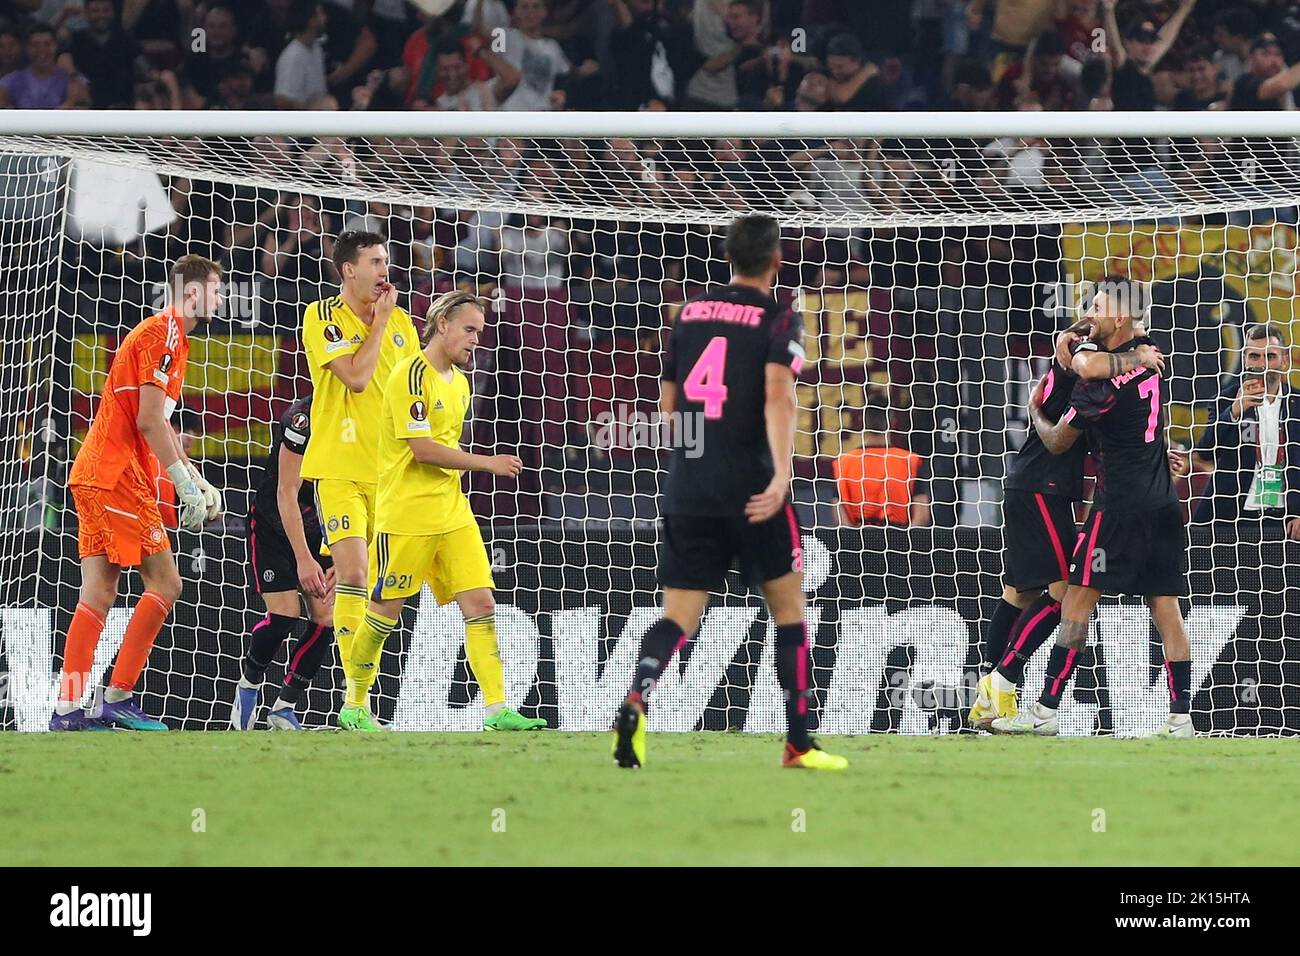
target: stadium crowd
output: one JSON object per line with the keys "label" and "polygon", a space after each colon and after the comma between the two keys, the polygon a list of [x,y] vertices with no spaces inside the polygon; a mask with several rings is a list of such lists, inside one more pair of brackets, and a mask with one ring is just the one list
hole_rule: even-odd
{"label": "stadium crowd", "polygon": [[[84,0],[0,1],[0,104],[12,108],[413,110],[1091,110],[1293,109],[1300,78],[1300,3],[1264,0],[461,0],[436,17],[403,0]],[[498,383],[502,425],[475,430],[475,441],[529,444],[547,450],[528,465],[544,474],[534,508],[515,493],[499,496],[491,513],[589,517],[600,466],[621,470],[575,431],[622,401],[652,407],[660,336],[676,305],[705,283],[726,279],[717,232],[697,226],[499,213],[485,199],[474,208],[412,207],[171,178],[162,182],[163,208],[142,235],[87,231],[67,256],[87,283],[135,282],[185,252],[211,255],[236,279],[261,286],[270,321],[287,333],[299,323],[299,307],[337,279],[329,262],[331,237],[346,228],[375,228],[389,237],[395,275],[418,316],[435,294],[460,284],[505,291],[500,339],[526,358]],[[788,208],[844,212],[1035,202],[1074,211],[1090,202],[1181,195],[1231,179],[1240,157],[1174,141],[1139,147],[1007,139],[943,144],[845,139],[797,144],[722,140],[661,144],[613,139],[554,142],[448,140],[422,147],[421,161],[445,194],[488,186],[511,198],[567,195],[609,206],[780,197]],[[975,409],[977,436],[1003,432],[986,407],[1008,402],[1004,382],[982,397],[969,390],[1000,357],[986,350],[984,333],[1041,333],[1031,351],[1046,352],[1050,327],[1031,292],[1059,279],[1059,246],[1048,228],[808,229],[787,243],[782,288],[870,290],[871,308],[856,317],[875,357],[843,381],[891,409],[892,440],[927,461],[925,520],[945,525],[983,519],[961,503],[963,475],[998,476],[1006,437],[940,454],[943,410]],[[271,145],[331,175],[353,176],[379,158],[341,140]],[[654,495],[637,478],[653,471],[631,465],[604,487],[614,517],[650,517]],[[821,448],[806,477],[831,478],[838,443]],[[849,452],[870,429],[850,415]],[[949,160],[970,174],[955,182],[941,173]],[[1296,222],[1295,207],[1269,210],[1277,220]],[[965,289],[956,307],[942,296]]]}
{"label": "stadium crowd", "polygon": [[397,0],[245,0],[211,3],[187,0],[8,0],[0,5],[0,81],[5,105],[20,108],[406,109],[419,110],[493,109],[572,110],[705,109],[887,110],[1293,108],[1300,60],[1300,4],[1286,0],[527,0],[458,0],[439,17],[420,11],[427,4]]}

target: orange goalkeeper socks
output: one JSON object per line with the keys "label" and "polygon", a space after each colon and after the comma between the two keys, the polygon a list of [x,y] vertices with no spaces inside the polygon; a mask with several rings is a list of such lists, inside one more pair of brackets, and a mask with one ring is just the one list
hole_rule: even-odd
{"label": "orange goalkeeper socks", "polygon": [[172,603],[153,591],[145,591],[130,618],[110,681],[109,686],[131,693],[143,670],[158,634],[171,609]]}
{"label": "orange goalkeeper socks", "polygon": [[[105,618],[98,610],[83,602],[79,602],[69,625],[65,647],[58,699],[60,705],[77,705],[84,696],[96,647],[105,623]],[[72,706],[65,706],[67,710],[76,709]]]}

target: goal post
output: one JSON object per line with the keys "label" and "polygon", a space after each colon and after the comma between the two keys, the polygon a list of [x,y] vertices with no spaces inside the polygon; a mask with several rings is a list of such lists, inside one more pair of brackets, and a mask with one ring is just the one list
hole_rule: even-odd
{"label": "goal post", "polygon": [[[492,554],[508,702],[565,730],[607,730],[656,604],[657,491],[666,465],[665,433],[656,422],[660,347],[679,303],[712,282],[727,281],[721,230],[738,213],[771,213],[783,224],[783,262],[775,294],[802,314],[808,358],[800,376],[794,500],[801,519],[820,733],[958,732],[979,671],[983,632],[1001,589],[1000,481],[1026,430],[1025,403],[1058,331],[1079,314],[1090,283],[1117,272],[1148,284],[1150,331],[1168,357],[1170,441],[1190,448],[1202,439],[1219,395],[1239,379],[1244,329],[1265,321],[1295,340],[1300,121],[1293,113],[443,113],[8,111],[0,113],[0,516],[1,728],[43,729],[79,580],[75,515],[64,485],[119,339],[160,304],[167,263],[187,251],[214,257],[225,269],[227,308],[193,339],[179,425],[192,458],[225,494],[228,514],[198,534],[172,533],[185,588],[143,678],[144,706],[180,729],[223,729],[249,630],[263,611],[248,579],[244,517],[279,415],[310,388],[298,332],[304,305],[333,291],[332,237],[345,228],[372,228],[386,236],[401,303],[418,319],[439,291],[473,286],[492,303],[487,335],[475,362],[469,447],[524,458],[518,482],[473,475],[466,484]],[[1281,540],[1277,511],[1237,511],[1228,458],[1209,447],[1180,489],[1189,521],[1192,596],[1183,604],[1193,648],[1194,720],[1201,731],[1225,734],[1300,734],[1300,544]],[[782,719],[767,616],[734,576],[657,692],[651,729],[777,731]],[[481,727],[482,701],[465,660],[460,614],[425,593],[408,607],[383,659],[375,709],[399,730],[449,730]],[[1140,602],[1103,601],[1075,687],[1062,704],[1062,733],[1142,735],[1164,721],[1159,643]],[[888,527],[844,513],[834,473],[837,457],[882,443],[916,454],[922,469],[915,502],[894,503]],[[304,724],[326,727],[337,707],[343,675],[331,662],[305,699]],[[110,664],[135,598],[127,594],[109,616],[91,679]],[[1029,665],[1026,695],[1038,693],[1047,650]]]}

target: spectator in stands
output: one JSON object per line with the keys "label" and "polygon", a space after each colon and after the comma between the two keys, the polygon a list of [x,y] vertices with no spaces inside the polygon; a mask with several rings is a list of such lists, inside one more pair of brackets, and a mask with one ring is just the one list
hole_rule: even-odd
{"label": "spectator in stands", "polygon": [[[563,110],[566,102],[561,78],[570,72],[570,64],[559,43],[543,34],[547,11],[545,0],[518,0],[513,11],[513,26],[505,31],[501,38],[501,55],[514,69],[514,75],[504,74],[498,79],[495,94],[503,110]],[[492,44],[493,36],[476,19],[475,28],[486,44]]]}
{"label": "spectator in stands", "polygon": [[180,83],[174,72],[170,70],[154,70],[150,68],[141,80],[134,85],[134,94],[132,108],[139,110],[178,110],[184,108],[184,98]]}
{"label": "spectator in stands", "polygon": [[[407,83],[403,101],[410,107],[426,109],[446,92],[438,77],[440,51],[444,52],[451,43],[459,44],[466,67],[466,80],[471,84],[492,79],[494,72],[489,60],[502,60],[467,23],[454,21],[445,17],[426,17],[426,22],[409,36],[403,48],[401,60]],[[490,21],[485,21],[485,29],[505,29]],[[514,67],[507,62],[503,68],[513,75]],[[473,5],[465,10],[468,15]]]}
{"label": "spectator in stands", "polygon": [[1277,36],[1264,32],[1251,43],[1246,72],[1237,78],[1232,90],[1230,108],[1236,110],[1254,110],[1295,109],[1296,105],[1292,92],[1300,82],[1300,61],[1287,68]]}
{"label": "spectator in stands", "polygon": [[[567,228],[562,220],[553,221],[542,215],[529,214],[510,217],[502,231],[500,261],[503,285],[534,291],[557,291],[563,288],[566,277],[565,268],[569,249]],[[536,196],[535,201],[542,201],[542,196]]]}
{"label": "spectator in stands", "polygon": [[790,106],[794,111],[801,112],[823,111],[829,109],[830,85],[829,76],[822,70],[810,70],[803,75]]}
{"label": "spectator in stands", "polygon": [[1257,20],[1251,11],[1243,7],[1235,7],[1221,12],[1214,22],[1212,38],[1216,51],[1214,55],[1215,67],[1230,89],[1239,77],[1245,72],[1252,39],[1257,33]]}
{"label": "spectator in stands", "polygon": [[989,70],[983,63],[969,61],[957,67],[953,73],[953,81],[949,108],[956,111],[974,112],[990,110],[993,105],[993,93],[994,89]]}
{"label": "spectator in stands", "polygon": [[[433,103],[433,108],[440,110],[492,110],[497,107],[492,83],[482,80],[471,81],[462,43],[452,37],[444,37],[435,48],[437,81],[443,92]],[[495,63],[506,62],[500,57],[493,57]],[[413,106],[419,109],[423,101],[416,101]]]}
{"label": "spectator in stands", "polygon": [[693,21],[695,0],[657,0],[662,19],[663,29],[661,33],[668,61],[672,69],[676,104],[685,104],[688,98],[688,86],[705,59],[697,48]]}
{"label": "spectator in stands", "polygon": [[1286,381],[1290,366],[1290,347],[1282,328],[1269,323],[1251,325],[1246,331],[1241,363],[1242,374],[1218,399],[1194,452],[1199,460],[1212,466],[1214,473],[1194,516],[1196,521],[1261,521],[1264,528],[1300,541],[1300,397]]}
{"label": "spectator in stands", "polygon": [[1077,72],[1092,55],[1097,30],[1102,28],[1098,0],[1058,0],[1054,18],[1054,26],[1063,43],[1065,56],[1077,65],[1070,70],[1071,78],[1077,78]]}
{"label": "spectator in stands", "polygon": [[86,79],[56,63],[57,47],[54,31],[47,27],[37,26],[29,32],[26,45],[28,66],[8,74],[0,79],[0,108],[35,109],[82,108],[90,105],[90,92]]}
{"label": "spectator in stands", "polygon": [[310,195],[304,194],[293,198],[278,211],[283,226],[268,234],[263,243],[261,270],[266,275],[291,281],[295,280],[310,286],[318,286],[328,278],[326,264],[332,254],[333,241],[323,230],[320,214],[319,200]]}
{"label": "spectator in stands", "polygon": [[804,77],[810,72],[819,73],[821,85],[829,97],[829,78],[818,59],[812,56],[796,54],[788,41],[783,40],[767,52],[770,67],[769,85],[763,105],[767,109],[782,110],[797,109],[797,100]]}
{"label": "spectator in stands", "polygon": [[885,97],[879,69],[865,59],[865,52],[861,41],[853,34],[843,33],[832,38],[828,44],[826,54],[826,62],[830,78],[830,100],[834,108],[852,111],[872,111],[884,109]]}
{"label": "spectator in stands", "polygon": [[[313,172],[327,175],[333,179],[348,182],[356,182],[358,178],[358,167],[356,155],[346,139],[342,137],[320,137],[302,153],[304,165]],[[338,110],[338,104],[332,95],[325,95],[314,100],[308,105],[310,109]]]}
{"label": "spectator in stands", "polygon": [[227,0],[237,8],[238,19],[242,26],[245,37],[250,47],[264,50],[269,64],[276,62],[292,37],[292,16],[295,0]]}
{"label": "spectator in stands", "polygon": [[291,13],[290,26],[293,38],[280,55],[276,65],[275,94],[300,106],[304,106],[313,98],[327,93],[324,43],[321,38],[325,25],[325,16],[319,0],[295,0]]}
{"label": "spectator in stands", "polygon": [[297,105],[289,101],[282,101],[272,92],[259,92],[256,88],[256,79],[252,67],[245,62],[237,62],[229,65],[218,80],[215,98],[208,108],[230,110],[290,109]]}
{"label": "spectator in stands", "polygon": [[134,88],[131,67],[135,62],[138,51],[137,43],[123,30],[117,14],[115,0],[87,0],[84,13],[89,28],[74,35],[69,50],[77,72],[86,77],[90,86],[91,104],[94,108],[130,108],[133,102]]}
{"label": "spectator in stands", "polygon": [[481,23],[483,28],[490,32],[497,29],[505,30],[511,27],[511,16],[509,6],[502,0],[467,0],[463,12],[461,21],[465,26],[470,27],[476,22],[476,18],[481,17]]}
{"label": "spectator in stands", "polygon": [[[762,110],[771,86],[777,85],[780,66],[776,59],[781,55],[764,42],[764,18],[765,6],[762,0],[733,0],[727,8],[726,19],[727,32],[736,46],[734,63],[736,76],[737,108],[743,110]],[[788,52],[785,73],[789,73],[790,61]]]}
{"label": "spectator in stands", "polygon": [[369,68],[378,61],[379,42],[376,34],[384,29],[384,23],[367,3],[355,4],[350,0],[331,0],[323,5],[326,21],[324,39],[327,69],[326,83],[330,93],[340,100],[346,99],[356,81],[366,76]]}
{"label": "spectator in stands", "polygon": [[15,29],[0,29],[0,77],[21,69],[25,64],[25,58],[22,37]]}
{"label": "spectator in stands", "polygon": [[1115,109],[1111,95],[1111,69],[1109,59],[1103,56],[1094,56],[1084,63],[1079,79],[1080,95],[1077,102],[1089,111],[1109,111]]}
{"label": "spectator in stands", "polygon": [[411,25],[408,19],[409,7],[406,0],[331,0],[349,10],[368,6],[373,14],[369,21],[377,40],[376,63],[389,67],[398,62],[405,42],[411,31]]}
{"label": "spectator in stands", "polygon": [[466,139],[459,142],[451,159],[449,189],[455,189],[457,181],[480,192],[486,187],[492,190],[493,198],[474,211],[439,209],[439,219],[462,219],[465,225],[457,227],[459,235],[446,263],[449,280],[455,284],[470,282],[482,286],[496,283],[500,275],[500,256],[502,232],[506,217],[499,211],[502,205],[512,201],[527,170],[523,153],[511,139],[499,139],[494,150],[488,150],[483,140]]}
{"label": "spectator in stands", "polygon": [[676,99],[676,78],[666,45],[667,25],[658,12],[656,0],[611,0],[617,19],[617,27],[611,39],[612,58],[617,65],[617,72],[612,76],[613,96],[612,103],[616,109],[639,110],[654,100],[669,104]]}
{"label": "spectator in stands", "polygon": [[703,63],[691,79],[686,90],[690,108],[721,110],[735,109],[737,99],[735,61],[740,51],[739,45],[730,35],[727,23],[730,7],[729,0],[696,0],[691,16],[696,50],[703,59]]}
{"label": "spectator in stands", "polygon": [[1195,110],[1220,109],[1224,107],[1226,98],[1217,67],[1214,62],[1212,49],[1207,45],[1202,44],[1192,49],[1188,54],[1185,61],[1188,80],[1188,86],[1178,92],[1174,105],[1174,109],[1190,111]]}
{"label": "spectator in stands", "polygon": [[1019,99],[1030,95],[1041,109],[1052,111],[1070,110],[1073,104],[1073,90],[1062,74],[1062,62],[1066,60],[1064,42],[1055,31],[1045,31],[1034,40],[1022,61],[1011,65],[1004,73],[998,85],[997,100],[1000,110],[1014,107]]}
{"label": "spectator in stands", "polygon": [[343,216],[340,232],[349,231],[362,231],[388,235],[392,211],[388,204],[379,201],[351,200]]}
{"label": "spectator in stands", "polygon": [[883,173],[877,144],[861,150],[854,141],[845,137],[828,141],[825,145],[792,153],[790,163],[801,183],[801,190],[796,194],[798,202],[810,208],[819,207],[834,213],[866,210],[877,195],[873,187],[876,174]]}
{"label": "spectator in stands", "polygon": [[264,89],[269,86],[267,73],[268,61],[265,50],[242,43],[238,22],[233,9],[222,5],[215,5],[208,9],[203,21],[205,44],[203,50],[193,52],[186,58],[184,69],[188,97],[194,109],[214,104],[219,100],[219,83],[237,67],[246,68],[252,77],[254,87],[258,87],[260,78]]}
{"label": "spectator in stands", "polygon": [[880,406],[869,406],[863,410],[862,447],[842,453],[833,463],[833,474],[837,484],[841,524],[850,526],[877,525],[927,526],[931,523],[927,467],[922,457],[903,448],[890,446],[888,412]]}
{"label": "spectator in stands", "polygon": [[1195,0],[1180,0],[1177,12],[1157,30],[1152,22],[1144,20],[1135,22],[1121,35],[1116,19],[1116,0],[1102,0],[1105,15],[1108,52],[1112,60],[1111,99],[1116,110],[1154,110],[1157,102],[1156,91],[1152,77],[1158,65],[1171,48],[1195,4]]}
{"label": "spectator in stands", "polygon": [[[1045,188],[1051,148],[1047,141],[1041,138],[1002,137],[992,142],[982,151],[989,164],[989,170],[1012,191],[1036,191]],[[1017,102],[1017,110],[1030,111],[1038,107],[1036,101],[1029,97]]]}
{"label": "spectator in stands", "polygon": [[122,26],[136,40],[144,54],[155,64],[161,67],[170,67],[179,65],[181,48],[179,40],[183,36],[187,46],[191,39],[188,17],[195,9],[193,4],[188,4],[184,15],[177,0],[122,0]]}
{"label": "spectator in stands", "polygon": [[[1031,40],[1051,26],[1057,0],[994,0],[995,8],[991,34],[993,42],[991,73],[994,82],[999,81],[1003,72],[1013,64],[1022,60]],[[967,9],[967,22],[973,32],[981,29],[987,6],[986,0],[972,0]]]}
{"label": "spectator in stands", "polygon": [[610,42],[617,20],[607,0],[552,0],[542,33],[559,43],[572,68],[559,84],[565,96],[565,110],[591,110],[604,108],[607,101],[606,76],[602,71],[602,63],[615,70],[610,60]]}

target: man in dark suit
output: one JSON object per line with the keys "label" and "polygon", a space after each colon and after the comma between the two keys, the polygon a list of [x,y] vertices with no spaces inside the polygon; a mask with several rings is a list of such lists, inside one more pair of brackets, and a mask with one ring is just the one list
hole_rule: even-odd
{"label": "man in dark suit", "polygon": [[1210,421],[1195,448],[1199,460],[1213,464],[1214,475],[1194,514],[1194,522],[1221,521],[1251,524],[1258,521],[1269,536],[1280,535],[1300,541],[1300,396],[1286,381],[1290,366],[1290,349],[1283,331],[1276,324],[1253,324],[1246,329],[1241,377],[1217,399]]}

